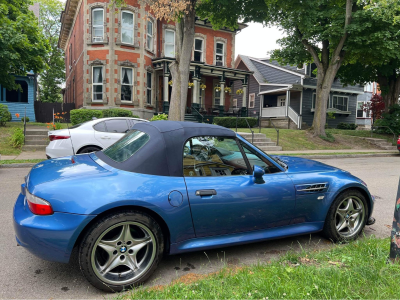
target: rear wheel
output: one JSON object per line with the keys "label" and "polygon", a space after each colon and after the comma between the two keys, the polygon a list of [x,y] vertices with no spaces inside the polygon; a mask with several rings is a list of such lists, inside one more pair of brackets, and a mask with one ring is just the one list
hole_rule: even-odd
{"label": "rear wheel", "polygon": [[164,246],[163,238],[161,229],[157,222],[150,216],[140,211],[128,211],[111,215],[103,218],[96,222],[87,233],[80,246],[79,257],[79,261],[80,267],[84,275],[92,285],[99,289],[109,292],[116,292],[131,288],[138,285],[143,282],[153,273],[162,257]]}
{"label": "rear wheel", "polygon": [[96,146],[88,146],[83,148],[78,151],[78,154],[89,153],[96,152],[102,150],[102,149]]}
{"label": "rear wheel", "polygon": [[344,242],[356,239],[362,231],[366,223],[368,214],[368,206],[365,197],[358,190],[349,190],[340,194],[334,201],[328,212],[323,231],[327,238],[335,242]]}

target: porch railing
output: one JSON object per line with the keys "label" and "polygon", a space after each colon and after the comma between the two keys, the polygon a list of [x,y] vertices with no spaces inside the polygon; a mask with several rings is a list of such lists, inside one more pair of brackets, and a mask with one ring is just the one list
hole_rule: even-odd
{"label": "porch railing", "polygon": [[293,108],[289,106],[288,109],[288,115],[291,120],[296,124],[299,129],[300,127],[299,128],[300,121],[300,115],[298,114],[297,113]]}
{"label": "porch railing", "polygon": [[273,117],[285,117],[286,115],[286,108],[285,106],[281,106],[279,107],[275,107],[263,108],[262,113],[262,117],[270,118]]}
{"label": "porch railing", "polygon": [[204,123],[204,117],[196,108],[192,106],[191,108],[201,117],[201,123]]}

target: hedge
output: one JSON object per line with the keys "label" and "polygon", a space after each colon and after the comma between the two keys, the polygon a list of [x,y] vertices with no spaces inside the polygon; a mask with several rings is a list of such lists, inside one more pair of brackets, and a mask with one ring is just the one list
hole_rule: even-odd
{"label": "hedge", "polygon": [[350,130],[355,130],[358,126],[355,124],[350,124],[342,122],[337,125],[337,129]]}
{"label": "hedge", "polygon": [[94,117],[97,118],[101,118],[102,116],[102,111],[100,110],[86,109],[76,109],[70,111],[70,118],[72,125],[80,124],[81,123],[92,120]]}
{"label": "hedge", "polygon": [[255,127],[257,124],[257,118],[249,117],[239,117],[238,119],[235,117],[215,117],[213,121],[215,123],[214,124],[228,128],[232,128],[236,127],[236,119],[238,128],[248,128],[248,126],[246,120],[247,120],[250,126],[251,127]]}
{"label": "hedge", "polygon": [[134,116],[132,112],[128,110],[119,108],[115,108],[111,109],[107,109],[102,111],[103,115],[103,117],[135,117],[139,118],[138,116]]}

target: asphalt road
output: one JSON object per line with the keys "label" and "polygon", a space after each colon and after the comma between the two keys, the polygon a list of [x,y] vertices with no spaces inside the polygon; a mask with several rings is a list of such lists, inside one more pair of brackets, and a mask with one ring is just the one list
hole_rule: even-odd
{"label": "asphalt road", "polygon": [[[75,262],[68,265],[44,261],[35,257],[21,247],[17,247],[12,224],[12,209],[24,177],[30,169],[0,169],[0,255],[3,266],[0,270],[0,298],[7,299],[17,298],[21,299],[34,298],[112,298],[111,294],[105,294],[92,287],[81,274],[78,266]],[[146,285],[155,285],[166,284],[183,275],[190,273],[207,273],[217,271],[225,265],[249,264],[266,261],[290,250],[297,250],[301,247],[308,249],[319,249],[329,247],[331,243],[318,234],[303,236],[228,248],[166,257],[154,274],[148,281]],[[367,183],[372,194],[377,198],[374,212],[374,216],[377,220],[375,225],[367,227],[365,231],[367,235],[373,234],[379,237],[386,237],[390,235],[390,228],[400,173],[400,157],[386,157],[374,158],[361,158],[329,159],[320,161],[349,171],[362,179]]]}

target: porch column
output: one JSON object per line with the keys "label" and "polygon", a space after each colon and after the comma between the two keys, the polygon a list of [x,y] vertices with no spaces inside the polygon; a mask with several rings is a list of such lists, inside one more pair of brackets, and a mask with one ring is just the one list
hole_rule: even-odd
{"label": "porch column", "polygon": [[192,94],[192,104],[198,104],[199,102],[199,80],[197,78],[193,78],[193,82],[194,84]]}
{"label": "porch column", "polygon": [[288,116],[288,112],[290,99],[290,92],[291,91],[287,90],[286,95],[286,99],[285,103],[286,109],[286,116]]}
{"label": "porch column", "polygon": [[225,90],[224,92],[225,87],[225,83],[226,82],[222,81],[220,83],[221,92],[220,97],[220,106],[225,106]]}
{"label": "porch column", "polygon": [[169,102],[168,96],[169,92],[169,83],[168,85],[169,79],[169,74],[164,74],[163,85],[164,90],[163,91],[164,95],[163,93],[164,102]]}
{"label": "porch column", "polygon": [[247,84],[243,84],[242,87],[243,92],[242,97],[242,107],[247,107]]}

